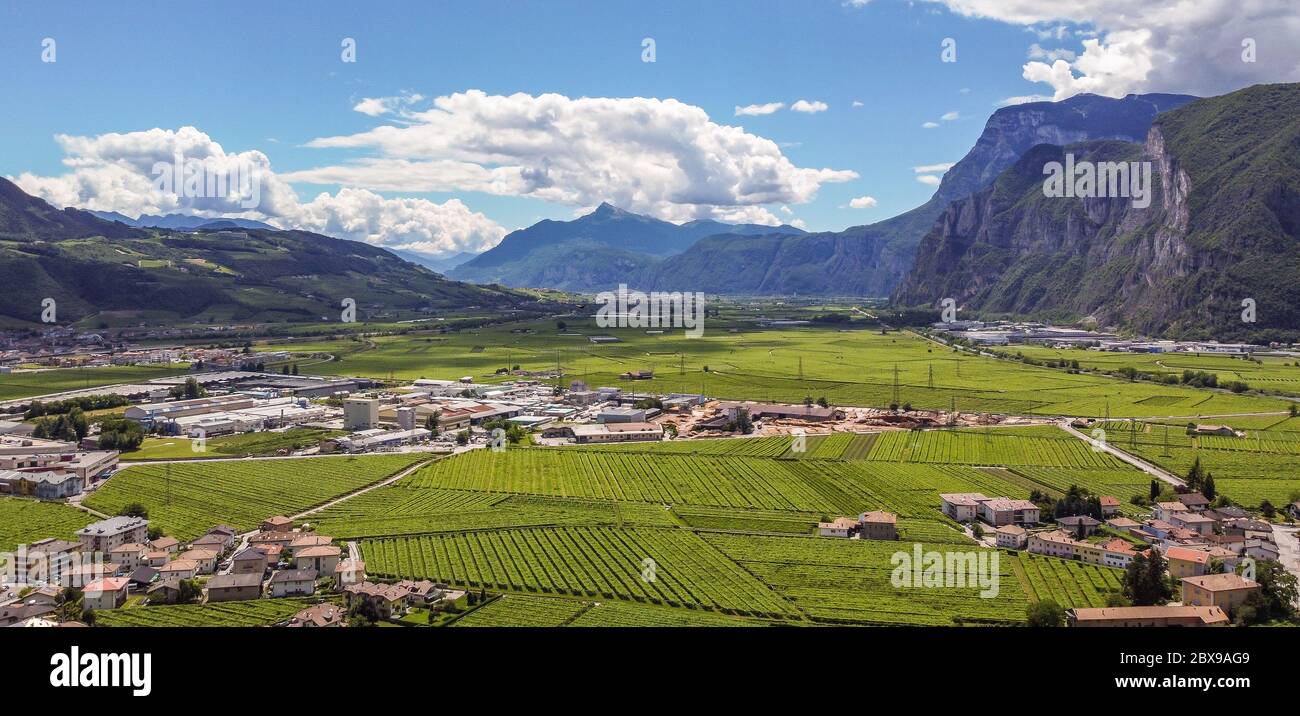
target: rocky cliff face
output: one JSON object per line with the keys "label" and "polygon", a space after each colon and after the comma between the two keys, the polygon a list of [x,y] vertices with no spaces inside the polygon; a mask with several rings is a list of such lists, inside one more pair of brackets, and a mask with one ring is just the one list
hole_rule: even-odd
{"label": "rocky cliff face", "polygon": [[990,118],[974,147],[945,174],[933,197],[923,205],[891,219],[838,232],[786,237],[782,242],[749,238],[727,240],[737,244],[730,249],[703,240],[683,253],[646,270],[644,285],[668,288],[705,278],[721,277],[727,293],[748,294],[797,293],[801,294],[886,296],[895,290],[911,268],[918,244],[951,202],[960,200],[990,185],[997,177],[1035,145],[1046,144],[1063,145],[1088,140],[1109,139],[1140,143],[1158,114],[1183,105],[1195,98],[1186,95],[1150,94],[1115,99],[1084,94],[1059,102],[1037,102],[998,109]]}
{"label": "rocky cliff face", "polygon": [[[949,296],[966,309],[1057,317],[1092,317],[1101,323],[1145,332],[1207,337],[1280,337],[1300,328],[1296,269],[1300,267],[1300,176],[1294,164],[1300,144],[1300,85],[1254,87],[1223,97],[1201,100],[1159,117],[1142,143],[1096,142],[1034,147],[986,188],[950,205],[919,245],[913,268],[894,296],[906,305],[933,304]],[[1065,198],[1044,195],[1044,166],[1049,162],[1063,162],[1067,152],[1078,161],[1150,162],[1153,200],[1144,208],[1125,197]],[[1242,319],[1243,299],[1253,299],[1257,309],[1254,323]]]}

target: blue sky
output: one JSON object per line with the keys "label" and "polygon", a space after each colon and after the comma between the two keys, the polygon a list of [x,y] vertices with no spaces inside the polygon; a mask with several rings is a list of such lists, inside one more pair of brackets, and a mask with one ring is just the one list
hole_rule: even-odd
{"label": "blue sky", "polygon": [[[1081,40],[1108,31],[1106,15],[1024,21],[975,8],[982,0],[916,3],[876,0],[860,7],[839,0],[695,2],[400,2],[226,3],[221,5],[168,2],[5,4],[0,29],[0,87],[9,106],[0,145],[0,172],[52,199],[135,214],[142,205],[115,179],[68,181],[67,150],[54,135],[86,137],[193,126],[230,154],[262,151],[276,175],[313,172],[381,157],[395,161],[444,161],[490,168],[526,164],[513,157],[486,159],[443,147],[430,157],[417,136],[386,144],[360,140],[331,147],[306,145],[322,137],[355,137],[381,126],[408,127],[426,120],[400,111],[374,117],[354,109],[363,99],[420,95],[406,109],[424,113],[431,99],[479,89],[488,96],[559,94],[566,98],[670,98],[705,111],[709,122],[775,142],[790,166],[772,177],[774,201],[754,203],[753,195],[713,215],[777,217],[817,230],[834,230],[887,218],[926,201],[934,187],[917,181],[915,167],[957,161],[972,146],[989,114],[1008,98],[1063,90],[1021,76],[1034,48],[1082,53]],[[507,231],[547,218],[569,219],[608,189],[609,198],[642,196],[640,210],[676,220],[709,213],[699,196],[715,196],[706,165],[688,188],[648,185],[632,156],[614,167],[593,163],[591,174],[611,176],[569,188],[561,177],[547,194],[439,178],[437,191],[413,182],[411,192],[387,164],[382,183],[348,180],[287,183],[301,202],[354,185],[389,200],[406,197],[441,205],[454,199]],[[392,245],[420,238],[382,221],[357,230],[354,215],[323,204],[312,215],[320,228]],[[619,154],[617,116],[635,123],[638,109],[619,106],[600,120],[601,143],[584,154]],[[735,116],[735,107],[783,102],[787,107],[764,116]],[[946,36],[957,40],[957,63],[941,62],[941,42]],[[347,37],[357,40],[356,63],[342,62],[340,42]],[[825,103],[826,110],[807,114],[788,109],[797,100]],[[655,39],[656,62],[641,62],[643,37]],[[43,38],[56,41],[56,62],[41,62]],[[459,245],[454,238],[424,243],[432,254]],[[873,197],[870,208],[847,208],[851,198]],[[481,231],[448,220],[445,232]],[[646,152],[659,138],[641,136],[637,151]],[[809,178],[810,171],[836,171],[834,178]],[[30,177],[62,177],[64,182],[43,184]],[[483,116],[457,118],[463,129]],[[570,107],[577,122],[586,109]]]}

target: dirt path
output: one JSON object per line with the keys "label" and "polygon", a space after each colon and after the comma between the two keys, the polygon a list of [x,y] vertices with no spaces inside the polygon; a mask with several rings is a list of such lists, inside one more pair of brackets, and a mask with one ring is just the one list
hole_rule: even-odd
{"label": "dirt path", "polygon": [[1074,436],[1087,442],[1096,449],[1103,451],[1175,487],[1185,487],[1184,481],[1180,478],[1160,467],[1128,453],[1116,447],[1108,441],[1095,440],[1076,429],[1067,422],[1063,421],[1057,424],[1061,429]]}

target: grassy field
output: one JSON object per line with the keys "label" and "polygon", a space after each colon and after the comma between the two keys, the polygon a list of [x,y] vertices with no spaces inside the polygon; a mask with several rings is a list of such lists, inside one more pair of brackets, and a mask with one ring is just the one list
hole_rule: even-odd
{"label": "grassy field", "polygon": [[140,383],[151,379],[183,373],[187,366],[107,366],[103,367],[55,369],[26,373],[16,373],[0,376],[0,400],[9,400],[33,396],[85,389],[119,383]]}
{"label": "grassy field", "polygon": [[1033,359],[1049,361],[1056,360],[1078,361],[1081,368],[1104,371],[1115,371],[1125,367],[1131,367],[1142,372],[1162,376],[1181,376],[1184,370],[1203,371],[1215,374],[1221,384],[1237,381],[1245,382],[1252,389],[1273,391],[1290,395],[1300,395],[1300,361],[1291,357],[1262,355],[1245,358],[1214,354],[1165,353],[1161,354],[1101,352],[1082,349],[1056,349],[1038,346],[1019,346],[1009,350]]}
{"label": "grassy field", "polygon": [[301,610],[324,600],[317,598],[280,598],[238,602],[226,602],[211,604],[142,606],[95,612],[96,626],[120,627],[192,627],[199,626],[244,627],[268,626],[285,621]]}
{"label": "grassy field", "polygon": [[221,457],[241,457],[274,456],[281,450],[292,451],[315,445],[322,440],[344,434],[344,431],[338,431],[309,428],[297,428],[279,432],[258,432],[209,438],[203,451],[195,450],[199,443],[183,437],[147,437],[138,450],[123,453],[121,459],[125,461],[181,460]]}
{"label": "grassy field", "polygon": [[278,514],[293,515],[342,494],[382,480],[428,456],[419,454],[396,454],[364,457],[330,457],[173,463],[133,466],[116,474],[84,501],[87,506],[108,514],[117,514],[126,504],[141,503],[148,511],[151,523],[162,527],[166,534],[182,539],[194,538],[216,524],[227,523],[241,530],[252,530],[263,518]]}
{"label": "grassy field", "polygon": [[0,497],[0,551],[10,551],[18,546],[49,537],[75,540],[75,532],[96,520],[92,515],[60,503],[52,503],[13,497]]}
{"label": "grassy field", "polygon": [[[751,322],[730,318],[713,322],[703,338],[689,339],[678,333],[649,334],[631,329],[602,329],[587,321],[569,320],[563,333],[550,321],[513,324],[447,334],[413,333],[360,340],[316,341],[301,352],[329,352],[339,359],[306,367],[311,373],[403,379],[430,378],[455,379],[468,374],[485,383],[505,380],[496,369],[518,365],[524,370],[549,371],[560,365],[567,380],[583,379],[590,385],[619,385],[618,374],[631,370],[655,369],[655,379],[637,382],[637,388],[654,392],[700,392],[719,397],[801,402],[806,396],[822,397],[841,405],[884,406],[892,401],[896,368],[900,401],[921,408],[948,409],[955,403],[959,410],[1023,414],[1112,416],[1116,417],[1204,415],[1286,410],[1283,400],[1076,374],[956,352],[908,333],[821,328],[761,329]],[[592,345],[588,335],[614,334],[621,342]],[[284,345],[260,346],[275,351]]]}
{"label": "grassy field", "polygon": [[1105,607],[1108,594],[1120,591],[1123,570],[1042,556],[1024,552],[1009,559],[1013,573],[1030,599],[1037,601],[1049,599],[1066,608],[1079,607]]}

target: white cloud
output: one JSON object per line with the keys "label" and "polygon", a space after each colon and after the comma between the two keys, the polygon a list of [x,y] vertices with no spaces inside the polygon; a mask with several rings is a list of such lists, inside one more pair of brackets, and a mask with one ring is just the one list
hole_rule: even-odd
{"label": "white cloud", "polygon": [[959,112],[955,111],[951,111],[942,115],[940,118],[943,121],[956,121],[959,117]]}
{"label": "white cloud", "polygon": [[925,174],[914,177],[920,183],[932,186],[938,186],[941,182],[941,178],[936,175]]}
{"label": "white cloud", "polygon": [[387,114],[399,114],[405,112],[408,108],[424,99],[423,95],[416,93],[404,93],[398,96],[371,98],[364,98],[353,107],[354,111],[373,117],[377,117]]}
{"label": "white cloud", "polygon": [[859,209],[875,208],[879,202],[874,197],[868,196],[862,196],[851,199],[848,204],[848,208]]}
{"label": "white cloud", "polygon": [[1062,48],[1052,49],[1045,49],[1037,43],[1033,43],[1028,50],[1027,54],[1030,59],[1054,61],[1059,59],[1068,61],[1072,61],[1076,59],[1076,53],[1070,50]]}
{"label": "white cloud", "polygon": [[745,106],[736,106],[734,112],[735,116],[760,116],[772,114],[784,108],[785,104],[782,102],[772,102],[764,104],[753,104]]}
{"label": "white cloud", "polygon": [[920,174],[943,173],[955,166],[955,162],[947,162],[934,164],[917,166],[913,167],[914,172]]}
{"label": "white cloud", "polygon": [[789,216],[793,214],[793,212],[787,205],[782,205],[779,209],[782,214]]}
{"label": "white cloud", "polygon": [[472,90],[435,98],[430,109],[405,113],[403,126],[386,125],[353,135],[317,138],[308,147],[370,150],[378,156],[285,174],[287,181],[347,185],[381,191],[479,191],[497,195],[526,196],[570,206],[594,206],[602,201],[671,221],[705,218],[774,223],[776,218],[762,204],[811,202],[823,184],[856,179],[856,171],[796,167],[773,141],[711,120],[703,109],[673,99],[633,98],[569,98],[558,94],[501,96]]}
{"label": "white cloud", "polygon": [[[387,199],[369,190],[345,188],[335,194],[323,193],[303,204],[287,181],[272,170],[266,154],[253,150],[232,154],[193,126],[177,130],[152,129],[138,132],[105,134],[92,137],[58,135],[56,139],[66,155],[62,163],[71,171],[57,176],[39,176],[27,173],[11,178],[26,191],[58,206],[120,212],[127,215],[181,213],[210,217],[237,217],[263,220],[282,228],[306,230],[392,248],[406,248],[434,254],[484,250],[496,244],[507,232],[484,214],[472,212],[456,198],[441,204],[418,198]],[[253,169],[258,179],[258,205],[249,209],[240,203],[253,195],[193,198],[178,196],[154,180],[154,163],[171,163],[179,151],[185,160],[199,160],[209,167],[233,172],[236,167]]]}
{"label": "white cloud", "polygon": [[939,127],[939,123],[931,121],[927,121],[922,124],[922,128],[931,129]]}
{"label": "white cloud", "polygon": [[792,104],[790,108],[792,111],[804,113],[817,113],[826,111],[829,107],[827,103],[820,101],[811,101],[800,99]]}
{"label": "white cloud", "polygon": [[1021,96],[1015,96],[1006,98],[996,103],[995,106],[1007,106],[1044,101],[1050,101],[1054,98],[1048,95],[1025,95]]}
{"label": "white cloud", "polygon": [[[1052,98],[1058,100],[1086,91],[1116,98],[1133,92],[1184,92],[1201,95],[1214,95],[1259,82],[1292,82],[1300,80],[1300,65],[1293,50],[1295,37],[1300,34],[1300,16],[1291,0],[1171,0],[1164,2],[1133,2],[1129,0],[1075,0],[1066,4],[1039,0],[925,0],[943,4],[957,14],[1024,26],[1042,40],[1063,41],[1072,36],[1081,39],[1080,46],[1070,51],[1075,55],[1033,58],[1021,68],[1024,79],[1050,85]],[[1242,62],[1242,41],[1252,37],[1258,49],[1255,63]]]}
{"label": "white cloud", "polygon": [[851,105],[854,108],[859,108],[865,106],[863,102],[855,100],[854,100]]}
{"label": "white cloud", "polygon": [[807,230],[807,225],[805,221],[801,219],[795,219],[790,222],[790,225],[803,230]]}

